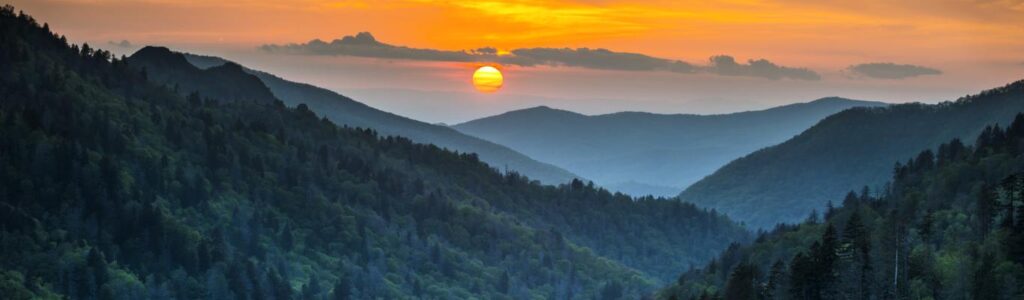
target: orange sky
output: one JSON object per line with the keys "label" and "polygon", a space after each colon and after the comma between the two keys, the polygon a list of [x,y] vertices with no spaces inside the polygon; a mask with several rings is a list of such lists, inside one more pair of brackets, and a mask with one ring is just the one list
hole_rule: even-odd
{"label": "orange sky", "polygon": [[386,42],[415,47],[457,50],[488,46],[506,49],[525,47],[603,47],[619,51],[638,52],[659,57],[702,60],[711,55],[725,53],[744,58],[766,58],[792,65],[828,67],[870,60],[899,61],[918,64],[933,64],[946,61],[976,61],[980,57],[993,61],[1024,61],[1024,1],[964,1],[942,0],[914,1],[741,1],[418,1],[234,0],[218,1],[196,0],[34,0],[13,2],[17,6],[43,18],[79,40],[124,39],[137,43],[214,43],[245,45],[307,41],[316,38],[328,40],[366,30]]}
{"label": "orange sky", "polygon": [[[442,82],[407,74],[407,81],[389,81],[393,74],[382,75],[370,85],[339,83],[337,78],[351,79],[340,71],[315,77],[283,66],[303,63],[290,61],[273,68],[274,58],[254,56],[256,46],[267,44],[302,43],[316,38],[328,41],[367,30],[384,43],[419,48],[459,50],[490,46],[503,50],[534,47],[592,47],[705,64],[711,55],[728,54],[740,62],[762,58],[786,67],[808,68],[822,75],[822,81],[807,83],[788,83],[816,93],[797,94],[753,91],[763,104],[812,100],[786,98],[836,95],[869,97],[896,102],[947,99],[1024,77],[1024,0],[959,1],[955,0],[867,0],[853,1],[831,0],[620,1],[612,0],[568,1],[342,1],[312,0],[279,1],[267,0],[12,0],[11,4],[45,22],[74,42],[90,42],[106,48],[116,47],[106,42],[127,40],[135,46],[157,44],[197,52],[229,56],[286,75],[294,75],[338,89],[383,87],[471,91],[471,85],[438,89]],[[610,82],[613,88],[623,74],[580,70],[589,74],[574,82],[545,81],[534,84],[524,74],[538,78],[556,74],[542,69],[531,71],[513,69],[504,92],[589,97],[627,97],[638,93],[589,95],[578,88],[581,82]],[[942,70],[942,74],[894,81],[854,81],[842,75],[849,65],[870,62],[889,62],[924,66]],[[676,98],[751,101],[712,89],[698,95],[672,93]],[[740,78],[700,78],[725,86],[739,82],[766,89],[777,81],[750,81]],[[651,80],[698,80],[683,74],[650,76]],[[663,106],[636,109],[658,111],[672,105]],[[866,89],[876,92],[867,94],[847,93]]]}

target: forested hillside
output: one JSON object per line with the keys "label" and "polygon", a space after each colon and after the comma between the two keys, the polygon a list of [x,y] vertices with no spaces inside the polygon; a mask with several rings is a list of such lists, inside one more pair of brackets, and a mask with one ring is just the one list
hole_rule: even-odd
{"label": "forested hillside", "polygon": [[1024,115],[1018,114],[1009,127],[987,126],[972,144],[954,140],[938,146],[937,151],[927,150],[902,163],[896,164],[890,184],[880,191],[851,192],[844,198],[834,199],[843,206],[829,209],[797,225],[781,225],[761,235],[750,246],[733,246],[703,268],[687,272],[678,278],[677,283],[658,294],[663,299],[1024,299],[1024,172]]}
{"label": "forested hillside", "polygon": [[954,138],[971,139],[979,134],[988,124],[1008,124],[1017,112],[1024,111],[1024,80],[954,101],[931,105],[917,103],[892,105],[885,107],[855,108],[832,115],[799,135],[781,144],[760,150],[729,163],[714,173],[686,189],[679,197],[684,201],[692,202],[704,207],[713,208],[755,228],[769,228],[780,222],[798,222],[815,209],[822,210],[828,201],[840,198],[848,191],[866,186],[877,190],[885,183],[895,161],[911,156],[924,149],[934,149],[940,144]]}
{"label": "forested hillside", "polygon": [[[476,153],[481,160],[493,166],[510,169],[547,184],[556,184],[567,183],[578,176],[563,169],[534,159],[502,145],[461,133],[445,126],[430,124],[382,111],[332,91],[303,83],[292,82],[268,73],[243,67],[245,71],[259,78],[271,91],[271,93],[291,108],[304,103],[312,110],[337,124],[352,127],[371,128],[383,135],[394,135],[406,137],[417,143],[427,143],[461,152]],[[141,50],[131,57],[146,65],[163,60],[178,60],[174,65],[158,65],[154,72],[175,74],[177,69],[194,69],[189,63],[201,69],[216,69],[237,64],[218,57],[187,54],[169,53],[159,50],[160,56],[140,55],[153,48]],[[191,78],[164,78],[161,82],[182,81]]]}
{"label": "forested hillside", "polygon": [[[6,299],[50,298],[87,299],[373,299],[635,298],[652,290],[675,271],[710,258],[733,240],[745,240],[746,232],[723,217],[679,202],[615,195],[579,181],[557,186],[543,186],[515,173],[500,173],[471,154],[460,154],[363,129],[336,126],[302,104],[292,110],[276,99],[267,102],[231,88],[230,99],[213,99],[207,85],[191,90],[149,82],[149,72],[87,45],[69,45],[65,38],[8,6],[0,12],[0,148],[0,294]],[[235,79],[242,69],[228,65],[219,71]]]}
{"label": "forested hillside", "polygon": [[623,112],[600,115],[586,115],[545,107],[538,107],[508,112],[500,115],[475,120],[453,126],[460,131],[505,145],[539,160],[551,163],[591,180],[607,188],[636,195],[676,196],[685,188],[735,159],[759,149],[780,143],[807,129],[827,116],[852,107],[885,105],[884,103],[853,100],[834,97],[776,107],[764,110],[715,115],[663,114],[636,112]]}

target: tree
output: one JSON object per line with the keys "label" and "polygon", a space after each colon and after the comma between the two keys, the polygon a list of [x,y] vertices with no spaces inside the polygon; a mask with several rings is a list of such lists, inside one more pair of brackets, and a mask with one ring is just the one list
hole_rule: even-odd
{"label": "tree", "polygon": [[506,272],[503,272],[497,286],[498,291],[504,294],[508,294],[510,291],[510,277],[508,271],[504,271]]}
{"label": "tree", "polygon": [[275,300],[289,300],[292,298],[293,292],[292,288],[288,280],[282,276],[276,269],[272,269],[269,275],[268,279],[270,283],[274,296]]}
{"label": "tree", "polygon": [[310,277],[308,284],[303,285],[302,294],[302,299],[309,300],[319,299],[319,295],[323,292],[319,282],[319,278],[318,278],[315,273]]}
{"label": "tree", "polygon": [[982,255],[981,260],[974,272],[973,277],[973,284],[972,293],[973,299],[998,299],[1000,288],[1000,286],[993,270],[996,264],[994,255],[987,252]]}
{"label": "tree", "polygon": [[1005,203],[1002,205],[1005,210],[1003,220],[1001,227],[1004,229],[1011,229],[1015,224],[1015,217],[1016,209],[1015,205],[1019,198],[1020,186],[1021,181],[1019,176],[1015,174],[1002,179],[1001,186],[1004,191],[1005,197]]}
{"label": "tree", "polygon": [[782,287],[784,286],[786,278],[786,264],[780,259],[773,264],[770,271],[763,295],[762,295],[764,299],[781,299],[784,297]]}
{"label": "tree", "polygon": [[975,213],[976,217],[975,228],[977,233],[983,237],[989,233],[995,217],[996,209],[997,204],[993,186],[989,184],[985,184],[981,188],[976,197],[975,206]]}
{"label": "tree", "polygon": [[837,293],[836,289],[837,265],[838,258],[837,254],[838,250],[838,240],[835,227],[829,222],[821,240],[820,246],[814,254],[814,261],[817,269],[816,274],[818,284],[817,289],[821,298],[825,299],[834,299]]}
{"label": "tree", "polygon": [[844,293],[851,295],[853,299],[870,299],[872,271],[870,254],[871,250],[870,236],[866,230],[859,211],[855,210],[851,215],[847,222],[844,229],[843,238],[849,246],[850,256],[850,270],[847,270],[844,278],[845,286]]}
{"label": "tree", "polygon": [[760,277],[759,272],[755,266],[746,263],[742,263],[735,267],[725,287],[724,299],[729,300],[754,300],[758,299],[758,286],[757,279]]}
{"label": "tree", "polygon": [[619,283],[615,281],[611,281],[613,282],[606,283],[601,290],[600,295],[600,299],[605,300],[617,300],[622,298],[623,294],[623,286]]}
{"label": "tree", "polygon": [[789,292],[790,296],[799,299],[817,299],[816,293],[813,293],[812,284],[813,286],[814,269],[813,262],[806,254],[801,252],[795,255],[790,264],[790,287]]}
{"label": "tree", "polygon": [[103,255],[96,247],[92,247],[88,253],[87,258],[87,266],[88,274],[85,278],[91,278],[92,286],[89,287],[90,293],[88,293],[99,299],[103,293],[103,286],[107,281],[108,277],[107,263]]}
{"label": "tree", "polygon": [[347,300],[351,299],[351,286],[347,277],[341,276],[338,281],[335,285],[333,289],[331,294],[331,298],[335,300]]}

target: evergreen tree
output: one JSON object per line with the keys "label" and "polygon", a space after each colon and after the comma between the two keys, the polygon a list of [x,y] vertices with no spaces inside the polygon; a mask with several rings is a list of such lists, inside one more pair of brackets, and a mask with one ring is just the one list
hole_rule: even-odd
{"label": "evergreen tree", "polygon": [[773,264],[772,264],[768,278],[762,298],[770,300],[777,299],[784,299],[785,293],[783,287],[785,286],[786,278],[786,265],[782,260],[778,260]]}
{"label": "evergreen tree", "polygon": [[760,275],[756,267],[747,263],[742,263],[733,269],[728,281],[725,286],[724,298],[728,300],[757,300],[759,295],[758,279]]}
{"label": "evergreen tree", "polygon": [[331,293],[332,299],[337,300],[347,300],[352,299],[351,292],[352,294],[352,289],[348,279],[345,277],[341,277],[335,285]]}

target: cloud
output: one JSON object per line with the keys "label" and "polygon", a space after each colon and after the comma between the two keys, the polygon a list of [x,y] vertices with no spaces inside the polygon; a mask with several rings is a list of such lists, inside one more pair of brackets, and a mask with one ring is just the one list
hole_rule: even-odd
{"label": "cloud", "polygon": [[[264,45],[260,47],[263,51],[274,52],[281,52],[301,54],[326,55],[339,55],[382,58],[439,61],[475,61],[475,55],[464,51],[452,51],[410,48],[401,46],[395,46],[379,42],[369,32],[361,32],[354,36],[346,36],[341,39],[337,39],[329,43],[316,39],[304,44],[272,45]],[[480,56],[493,56],[493,54],[480,54]]]}
{"label": "cloud", "polygon": [[512,55],[501,57],[501,61],[512,64],[527,65],[539,64],[544,65],[577,67],[584,68],[606,70],[641,71],[671,71],[689,73],[696,68],[684,62],[657,58],[641,54],[618,52],[602,49],[579,48],[575,49],[565,48],[525,48],[510,51]]}
{"label": "cloud", "polygon": [[765,59],[749,60],[747,64],[743,64],[737,63],[733,57],[725,55],[719,55],[710,57],[710,64],[706,69],[712,73],[724,76],[738,76],[757,77],[771,79],[780,79],[785,78],[805,80],[821,80],[820,75],[815,72],[805,68],[795,68],[779,66]]}
{"label": "cloud", "polygon": [[328,43],[317,39],[304,44],[264,45],[259,48],[265,52],[313,55],[338,55],[364,57],[432,61],[467,62],[489,62],[527,67],[541,65],[574,67],[603,70],[638,71],[663,71],[681,73],[708,73],[726,76],[738,76],[774,79],[820,80],[820,75],[808,69],[779,66],[765,59],[750,60],[745,64],[737,63],[733,57],[723,55],[711,57],[709,66],[701,66],[678,60],[659,58],[637,53],[617,52],[601,48],[522,48],[503,53],[492,47],[485,47],[469,50],[458,51],[414,48],[392,45],[380,42],[367,32],[362,32],[352,36],[346,36]]}
{"label": "cloud", "polygon": [[123,48],[134,48],[133,44],[127,40],[121,40],[120,42],[112,41],[108,41],[107,44],[111,46]]}
{"label": "cloud", "polygon": [[870,78],[883,79],[902,79],[927,75],[938,75],[943,73],[940,70],[928,67],[905,64],[897,64],[886,62],[882,63],[868,63],[853,65],[846,69],[853,74]]}

